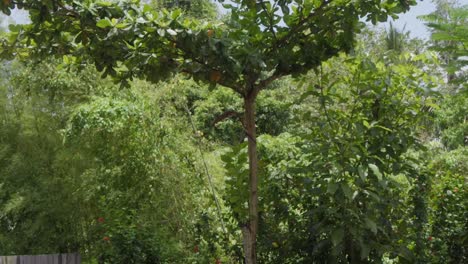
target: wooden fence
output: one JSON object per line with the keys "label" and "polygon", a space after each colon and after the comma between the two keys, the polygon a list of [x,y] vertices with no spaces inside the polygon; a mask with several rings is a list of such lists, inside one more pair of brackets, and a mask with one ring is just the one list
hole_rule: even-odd
{"label": "wooden fence", "polygon": [[70,254],[61,254],[39,255],[30,255],[8,256],[0,256],[0,264],[81,264],[81,256],[77,253]]}

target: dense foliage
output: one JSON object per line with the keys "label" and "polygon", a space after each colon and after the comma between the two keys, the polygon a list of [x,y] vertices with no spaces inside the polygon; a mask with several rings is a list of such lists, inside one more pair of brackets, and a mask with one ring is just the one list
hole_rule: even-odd
{"label": "dense foliage", "polygon": [[[412,40],[407,33],[391,26],[387,31],[364,27],[358,17],[368,14],[367,19],[376,23],[407,9],[413,1],[285,1],[262,2],[232,1],[224,7],[231,12],[218,16],[215,4],[205,1],[151,1],[141,6],[138,1],[18,1],[0,1],[1,10],[8,14],[13,7],[29,9],[33,25],[10,26],[10,33],[3,33],[1,56],[12,60],[2,62],[0,88],[0,255],[81,252],[85,263],[250,263],[413,263],[467,263],[468,197],[467,187],[468,99],[466,79],[467,8],[447,4],[423,18],[432,30],[431,41]],[[258,225],[253,259],[248,257],[253,224]],[[252,213],[252,189],[258,196],[258,216]],[[251,187],[252,170],[258,170],[258,190]],[[252,168],[252,146],[258,150],[258,163]],[[249,130],[249,119],[253,118],[254,131]],[[253,115],[249,115],[249,106],[256,106]]]}

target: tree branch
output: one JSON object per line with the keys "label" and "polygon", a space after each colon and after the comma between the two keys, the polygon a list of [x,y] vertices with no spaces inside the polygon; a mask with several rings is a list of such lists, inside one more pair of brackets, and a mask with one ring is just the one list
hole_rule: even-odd
{"label": "tree branch", "polygon": [[274,81],[284,76],[284,73],[276,71],[272,74],[272,75],[267,78],[260,81],[257,86],[260,90],[265,88],[269,85]]}
{"label": "tree branch", "polygon": [[[211,66],[207,62],[200,59],[196,57],[194,53],[189,50],[184,49],[181,45],[179,45],[177,41],[166,37],[167,40],[172,43],[175,44],[178,49],[184,53],[182,57],[189,59],[201,65],[206,69],[208,69],[212,71],[217,71],[222,72],[222,70]],[[235,81],[234,84],[230,84],[224,81],[220,80],[219,79],[216,83],[220,84],[221,85],[232,89],[240,94],[242,94],[242,90],[239,85],[235,85],[236,83]],[[180,70],[184,72],[190,73],[194,76],[194,72],[192,72],[186,69]]]}
{"label": "tree branch", "polygon": [[331,0],[328,0],[323,2],[321,6],[316,9],[307,16],[301,19],[294,28],[291,28],[287,34],[283,37],[279,39],[275,42],[273,44],[270,51],[267,52],[267,54],[271,54],[272,53],[276,50],[284,45],[289,42],[290,38],[303,28],[303,26],[307,24],[308,21],[312,18],[316,16],[322,15],[325,10],[325,6],[326,8],[331,2]]}
{"label": "tree branch", "polygon": [[[272,14],[269,13],[267,9],[264,1],[262,0],[260,1],[262,8],[267,15],[269,20],[269,29],[273,36],[275,41],[277,41],[276,31],[275,33],[274,29],[274,25],[273,20],[274,13]],[[273,13],[276,6],[276,2],[275,1],[275,6],[273,8]]]}
{"label": "tree branch", "polygon": [[236,117],[243,123],[241,119],[242,115],[243,114],[232,110],[228,110],[221,114],[220,116],[216,117],[212,124],[214,126],[218,123],[224,120],[232,117]]}

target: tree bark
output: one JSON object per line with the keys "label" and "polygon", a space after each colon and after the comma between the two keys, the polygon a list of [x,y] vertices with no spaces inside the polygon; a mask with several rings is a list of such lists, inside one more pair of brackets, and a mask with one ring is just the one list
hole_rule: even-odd
{"label": "tree bark", "polygon": [[243,227],[245,259],[246,264],[257,264],[256,251],[256,241],[258,226],[258,195],[257,191],[258,185],[258,177],[257,173],[258,169],[258,164],[256,140],[255,102],[257,93],[253,91],[244,97],[245,122],[245,129],[247,134],[248,142],[249,172],[249,180],[248,184],[249,188],[249,201],[248,205],[249,209],[249,223]]}

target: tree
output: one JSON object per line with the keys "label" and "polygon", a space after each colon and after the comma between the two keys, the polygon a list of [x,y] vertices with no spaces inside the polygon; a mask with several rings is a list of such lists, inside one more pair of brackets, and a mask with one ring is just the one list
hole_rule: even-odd
{"label": "tree", "polygon": [[392,23],[390,23],[388,31],[386,31],[385,41],[386,47],[388,50],[392,50],[396,52],[402,53],[404,49],[405,40],[408,38],[409,32],[405,32],[405,28],[404,27],[401,31],[394,27]]}
{"label": "tree", "polygon": [[2,58],[21,56],[43,57],[53,55],[65,58],[67,62],[82,63],[93,63],[105,76],[110,75],[124,85],[134,77],[143,78],[155,82],[170,77],[172,73],[183,72],[197,80],[231,88],[243,98],[244,118],[243,123],[248,142],[249,176],[249,220],[242,224],[246,263],[256,263],[256,239],[258,227],[258,165],[256,139],[255,104],[258,94],[274,81],[284,76],[301,74],[318,66],[321,62],[342,52],[351,51],[355,34],[362,26],[361,17],[376,23],[407,10],[412,5],[417,4],[415,0],[299,1],[265,1],[237,0],[223,6],[231,11],[226,23],[202,22],[184,15],[180,9],[156,11],[147,5],[141,6],[138,0],[125,1],[19,0],[8,0],[0,2],[0,10],[9,15],[12,8],[22,8],[29,11],[32,24],[9,29],[13,32],[9,38],[2,41]]}
{"label": "tree", "polygon": [[83,219],[89,216],[89,203],[83,201],[83,192],[76,192],[76,183],[83,164],[89,164],[89,159],[83,159],[81,165],[78,157],[80,152],[65,148],[62,143],[60,129],[63,129],[72,107],[77,104],[86,100],[93,92],[91,86],[99,90],[104,87],[100,85],[99,76],[86,69],[79,73],[73,71],[69,72],[65,69],[58,70],[49,63],[43,63],[30,67],[12,63],[8,65],[2,65],[2,83],[0,87],[0,147],[1,151],[0,160],[0,197],[0,226],[2,254],[33,254],[47,251],[52,252],[66,252],[75,251],[82,246],[86,246],[84,230],[86,225]]}
{"label": "tree", "polygon": [[432,30],[431,39],[434,45],[431,48],[439,52],[445,65],[447,72],[448,84],[461,84],[465,83],[468,77],[463,71],[463,67],[468,66],[468,47],[468,5],[458,7],[451,1],[438,1],[438,7],[436,11],[421,18],[426,22],[426,25]]}
{"label": "tree", "polygon": [[431,198],[428,203],[431,207],[429,218],[430,222],[430,228],[428,232],[432,239],[429,248],[431,259],[430,263],[464,263],[468,261],[468,250],[466,246],[467,240],[468,225],[465,220],[468,216],[468,192],[466,187],[467,181],[466,171],[468,168],[468,148],[463,147],[450,151],[445,151],[441,148],[433,146],[431,150],[435,158],[431,160],[430,167],[435,176],[432,180]]}
{"label": "tree", "polygon": [[218,16],[218,12],[217,7],[212,1],[208,0],[152,0],[151,3],[157,8],[166,8],[171,9],[180,8],[184,10],[184,14],[200,19],[207,19],[214,20]]}
{"label": "tree", "polygon": [[[192,239],[194,221],[202,208],[207,208],[208,200],[202,191],[203,183],[192,142],[192,131],[188,126],[185,115],[178,115],[172,104],[168,87],[161,87],[157,90],[142,88],[143,82],[135,83],[132,90],[120,90],[111,84],[108,79],[101,80],[92,65],[79,71],[63,68],[58,62],[49,61],[38,64],[28,65],[13,63],[1,67],[0,102],[0,246],[2,254],[38,254],[50,252],[81,252],[84,260],[98,259],[112,263],[159,263],[152,260],[154,256],[171,263],[187,263],[188,247],[195,243]],[[112,243],[105,241],[107,236]]]}
{"label": "tree", "polygon": [[468,101],[467,84],[468,76],[466,68],[468,65],[468,5],[458,7],[454,1],[443,0],[439,0],[436,11],[432,13],[422,17],[426,24],[432,31],[431,35],[432,49],[438,52],[446,72],[447,82],[446,89],[443,90],[443,97],[439,103],[441,107],[436,112],[435,126],[439,136],[446,147],[450,149],[454,149],[468,144],[468,123],[466,122],[468,117],[468,111],[466,102]]}
{"label": "tree", "polygon": [[[328,262],[353,263],[370,263],[381,261],[384,254],[391,254],[391,258],[399,257],[413,263],[415,259],[405,245],[405,234],[414,234],[412,225],[406,225],[406,220],[412,217],[412,202],[406,198],[409,187],[416,181],[418,171],[412,165],[423,163],[409,158],[408,150],[421,147],[417,137],[420,118],[426,114],[424,107],[431,102],[423,90],[438,86],[425,69],[419,67],[419,63],[430,64],[428,53],[414,57],[408,61],[407,54],[398,55],[399,58],[390,63],[383,58],[369,58],[367,54],[354,57],[344,55],[323,63],[319,74],[304,77],[307,91],[300,104],[295,107],[298,118],[289,131],[277,137],[266,135],[259,136],[259,151],[262,162],[259,171],[261,176],[260,193],[261,206],[260,223],[264,224],[259,233],[259,258],[261,263],[323,263]],[[231,177],[227,183],[228,203],[238,215],[245,215],[242,202],[247,193],[243,191],[241,178],[245,178],[246,146],[234,148],[224,156]],[[425,80],[426,86],[420,86],[420,80]]]}

